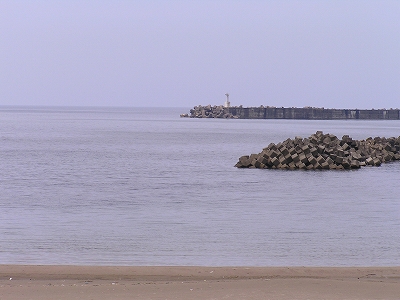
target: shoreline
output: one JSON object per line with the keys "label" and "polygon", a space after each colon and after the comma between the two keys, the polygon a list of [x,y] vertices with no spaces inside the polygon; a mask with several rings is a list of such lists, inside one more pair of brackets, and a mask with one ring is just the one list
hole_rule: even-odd
{"label": "shoreline", "polygon": [[400,266],[386,267],[233,267],[161,266],[94,266],[38,265],[0,265],[0,299],[26,299],[28,294],[30,299],[118,299],[276,299],[398,299],[400,292]]}
{"label": "shoreline", "polygon": [[106,266],[84,265],[32,265],[4,264],[0,266],[0,280],[7,279],[11,277],[23,279],[49,279],[53,280],[94,278],[108,280],[116,279],[135,280],[152,280],[156,281],[171,280],[186,280],[193,279],[197,280],[238,279],[271,278],[334,278],[338,277],[343,278],[361,278],[373,274],[376,278],[381,277],[385,277],[396,276],[400,278],[400,266],[379,266],[375,267],[371,266],[359,267],[354,266],[342,267],[326,267],[322,266],[310,267],[297,266],[265,267],[227,266],[223,267],[203,266]]}

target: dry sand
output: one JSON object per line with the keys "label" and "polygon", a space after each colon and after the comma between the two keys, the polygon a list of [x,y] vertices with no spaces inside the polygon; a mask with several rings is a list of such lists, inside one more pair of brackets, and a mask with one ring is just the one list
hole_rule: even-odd
{"label": "dry sand", "polygon": [[40,266],[0,265],[0,299],[8,300],[21,299],[45,300],[64,299],[182,299],[341,299],[400,299],[400,267],[330,268],[288,267],[259,267],[145,267],[59,266]]}

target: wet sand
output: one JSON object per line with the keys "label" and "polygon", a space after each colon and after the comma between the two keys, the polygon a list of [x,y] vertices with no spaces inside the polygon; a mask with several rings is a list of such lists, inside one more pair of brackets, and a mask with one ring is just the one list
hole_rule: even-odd
{"label": "wet sand", "polygon": [[19,299],[45,300],[56,299],[175,299],[400,299],[400,267],[352,267],[340,268],[320,267],[316,268],[304,267],[141,267],[67,266],[40,266],[0,265],[0,299],[14,300]]}

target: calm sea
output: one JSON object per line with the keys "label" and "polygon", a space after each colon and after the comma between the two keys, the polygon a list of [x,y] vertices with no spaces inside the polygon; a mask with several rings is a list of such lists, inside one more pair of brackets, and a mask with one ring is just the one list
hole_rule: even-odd
{"label": "calm sea", "polygon": [[319,130],[342,137],[345,133],[356,139],[379,136],[400,136],[400,121],[374,121],[234,120],[179,118],[179,114],[188,112],[190,108],[86,108],[0,107],[0,264],[153,265],[278,266],[383,266],[400,265],[400,161],[352,171],[295,171],[239,169],[233,167],[240,156],[259,152],[271,142],[278,142],[297,136],[307,137]]}

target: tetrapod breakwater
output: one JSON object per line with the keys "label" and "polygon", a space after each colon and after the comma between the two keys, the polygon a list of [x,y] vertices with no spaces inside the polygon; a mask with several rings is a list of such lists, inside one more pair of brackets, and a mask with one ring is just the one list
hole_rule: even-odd
{"label": "tetrapod breakwater", "polygon": [[321,131],[318,131],[307,138],[296,137],[293,139],[288,139],[282,142],[270,144],[259,153],[240,157],[235,167],[242,168],[275,169],[280,169],[295,170],[297,169],[310,170],[322,169],[331,170],[358,169],[364,166],[379,166],[383,163],[400,160],[400,137],[394,137],[388,138],[382,137],[368,138],[364,140],[355,140],[346,134],[340,139],[332,134],[325,134]]}
{"label": "tetrapod breakwater", "polygon": [[297,108],[295,107],[276,107],[270,106],[250,107],[236,106],[226,107],[222,105],[217,106],[207,105],[205,106],[199,105],[190,110],[190,114],[182,114],[181,117],[202,118],[253,119],[298,119],[321,120],[335,120],[352,119],[375,120],[400,120],[400,110],[396,108],[397,109],[337,109],[310,107]]}

